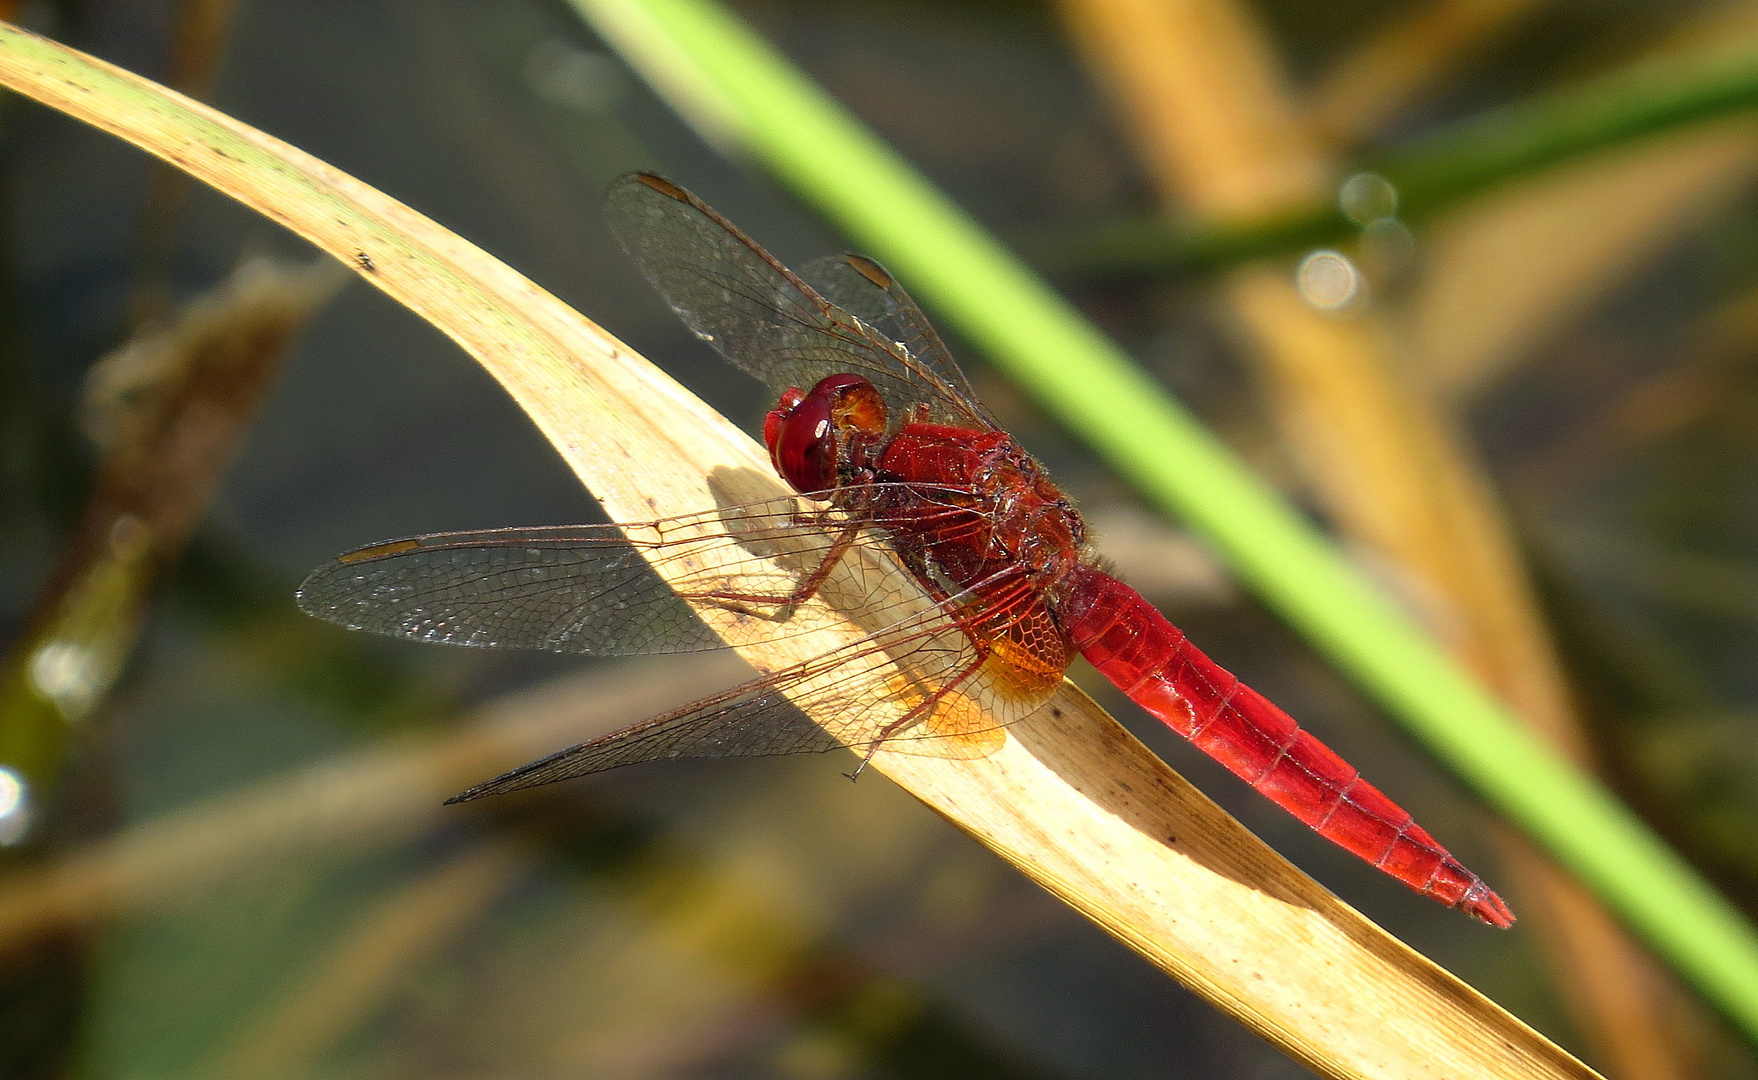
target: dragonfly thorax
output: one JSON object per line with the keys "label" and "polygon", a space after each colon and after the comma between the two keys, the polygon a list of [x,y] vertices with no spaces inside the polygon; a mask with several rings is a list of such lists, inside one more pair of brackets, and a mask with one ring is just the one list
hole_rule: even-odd
{"label": "dragonfly thorax", "polygon": [[994,523],[991,541],[1000,557],[1020,567],[1034,584],[1047,589],[1083,558],[1086,545],[1086,524],[1070,501],[1044,473],[1042,467],[1009,437],[1007,455],[981,477],[990,505],[989,513]]}
{"label": "dragonfly thorax", "polygon": [[1077,511],[1029,454],[1007,433],[910,421],[886,440],[872,463],[873,481],[889,487],[875,500],[874,519],[892,533],[894,545],[908,554],[912,547],[932,548],[933,562],[959,586],[972,586],[996,576],[1021,577],[1036,588],[1048,589],[1084,557],[1085,527]]}

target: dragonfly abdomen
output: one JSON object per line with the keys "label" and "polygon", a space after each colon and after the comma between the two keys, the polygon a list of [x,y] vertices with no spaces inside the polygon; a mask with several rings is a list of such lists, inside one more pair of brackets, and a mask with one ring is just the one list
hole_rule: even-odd
{"label": "dragonfly abdomen", "polygon": [[1498,927],[1512,924],[1512,913],[1486,884],[1454,858],[1394,802],[1360,777],[1360,773],[1269,701],[1207,657],[1134,590],[1098,570],[1082,566],[1065,590],[1060,614],[1072,645],[1127,696],[1321,835],[1424,894]]}

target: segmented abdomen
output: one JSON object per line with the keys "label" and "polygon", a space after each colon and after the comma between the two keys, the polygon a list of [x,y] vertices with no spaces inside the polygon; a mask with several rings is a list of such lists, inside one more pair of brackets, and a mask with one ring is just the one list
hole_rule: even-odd
{"label": "segmented abdomen", "polygon": [[1481,879],[1458,862],[1405,812],[1326,746],[1300,728],[1290,716],[1208,658],[1134,590],[1098,570],[1082,567],[1066,589],[1059,614],[1075,648],[1130,698],[1317,832],[1420,892],[1498,927],[1510,926],[1515,919],[1507,906]]}

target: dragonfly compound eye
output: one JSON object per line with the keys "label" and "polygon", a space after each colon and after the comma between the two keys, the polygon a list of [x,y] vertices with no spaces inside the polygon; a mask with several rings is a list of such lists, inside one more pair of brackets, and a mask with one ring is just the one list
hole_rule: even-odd
{"label": "dragonfly compound eye", "polygon": [[790,387],[781,397],[777,406],[766,414],[763,431],[765,444],[777,469],[781,472],[778,455],[778,445],[784,425],[790,415],[799,405],[805,396],[805,392],[796,387]]}
{"label": "dragonfly compound eye", "polygon": [[850,452],[859,457],[886,431],[887,409],[872,384],[860,375],[840,374],[824,378],[807,394],[791,387],[765,421],[765,440],[778,473],[801,493],[826,491],[836,486],[842,454]]}
{"label": "dragonfly compound eye", "polygon": [[776,470],[796,491],[804,493],[824,491],[836,486],[837,442],[831,418],[832,398],[815,391],[790,404],[788,400],[797,390],[783,397],[779,407],[768,414],[765,424],[765,435]]}

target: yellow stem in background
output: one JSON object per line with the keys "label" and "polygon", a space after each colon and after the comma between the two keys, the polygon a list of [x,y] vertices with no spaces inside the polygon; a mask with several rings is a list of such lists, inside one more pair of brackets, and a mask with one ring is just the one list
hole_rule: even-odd
{"label": "yellow stem in background", "polygon": [[1426,0],[1423,4],[1392,10],[1390,19],[1336,61],[1313,91],[1308,117],[1311,126],[1331,145],[1349,147],[1367,140],[1429,89],[1462,66],[1472,53],[1542,4],[1544,0]]}

